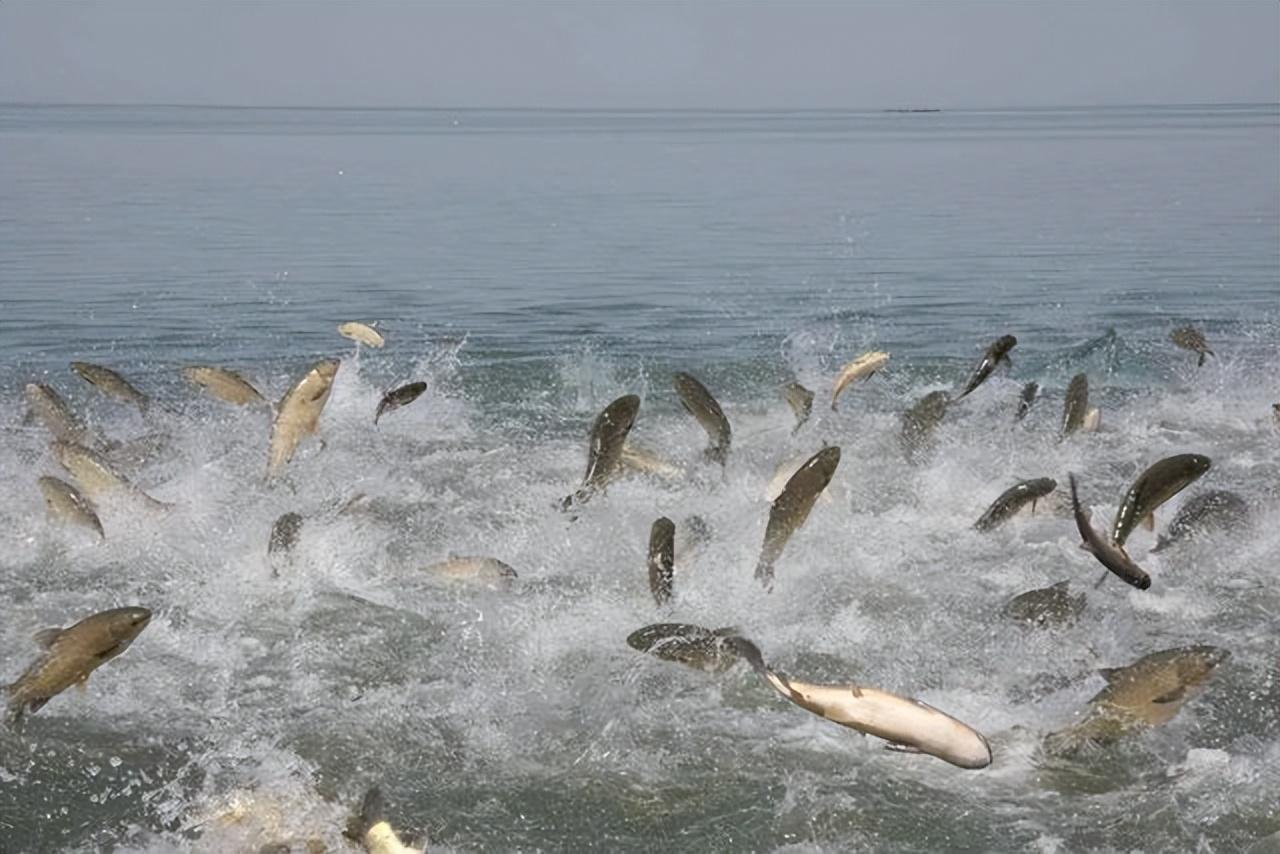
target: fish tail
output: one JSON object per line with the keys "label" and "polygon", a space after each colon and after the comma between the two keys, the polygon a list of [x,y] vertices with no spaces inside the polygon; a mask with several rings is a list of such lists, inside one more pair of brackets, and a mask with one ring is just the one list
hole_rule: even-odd
{"label": "fish tail", "polygon": [[350,817],[345,835],[360,842],[364,839],[370,828],[383,821],[385,813],[385,799],[379,787],[374,785],[367,791],[362,799],[358,812]]}
{"label": "fish tail", "polygon": [[1208,351],[1207,349],[1199,352],[1198,365],[1196,366],[1201,367],[1205,364],[1207,355],[1212,354],[1212,351]]}

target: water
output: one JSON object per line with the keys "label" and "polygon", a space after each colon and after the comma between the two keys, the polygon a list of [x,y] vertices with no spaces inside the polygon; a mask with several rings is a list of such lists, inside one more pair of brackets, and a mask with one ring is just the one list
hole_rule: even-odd
{"label": "water", "polygon": [[[1270,408],[1280,397],[1280,110],[1271,104],[919,114],[0,107],[0,513],[0,680],[13,680],[37,654],[29,635],[117,604],[147,604],[156,616],[131,649],[32,717],[23,740],[0,735],[0,850],[225,851],[316,837],[340,851],[346,814],[372,782],[387,790],[394,823],[442,850],[1273,850],[1280,841],[1280,485],[1279,431]],[[623,640],[635,627],[670,620],[740,628],[779,669],[810,681],[860,682],[919,697],[987,733],[996,762],[977,773],[898,753],[788,705],[743,665],[714,677],[635,653]],[[1248,528],[1149,556],[1153,534],[1135,532],[1130,550],[1155,579],[1149,592],[1103,583],[1061,509],[1018,519],[985,536],[969,526],[1016,479],[1076,473],[1100,524],[1143,466],[1185,450],[1211,455],[1214,469],[1157,516],[1161,528],[1196,489],[1233,489],[1253,507]],[[1103,686],[1096,670],[1189,642],[1218,644],[1233,656],[1172,722],[1073,763],[1047,761],[1036,748]],[[48,381],[108,440],[148,439],[121,466],[174,512],[152,517],[123,500],[102,502],[105,544],[46,519],[34,477],[60,473],[42,428],[23,422],[22,385]],[[191,362],[236,367],[274,400],[321,354],[344,359],[317,443],[306,443],[280,484],[264,486],[268,417],[202,398],[176,371]],[[591,419],[624,392],[644,399],[633,439],[686,469],[678,480],[628,476],[571,521],[551,508],[581,479]],[[831,492],[784,552],[769,596],[751,578],[769,508],[762,492],[780,460],[812,453],[826,440],[844,449]],[[931,457],[911,468],[898,448],[899,413],[926,392],[959,384],[987,342],[1008,331],[1020,337],[1013,362],[947,415]],[[652,520],[707,518],[713,541],[677,558],[675,603],[658,609],[646,591],[645,548]],[[700,462],[705,437],[672,393],[670,372],[692,370],[717,394],[736,432],[724,476]],[[999,614],[1012,595],[1068,578],[1089,597],[1076,626],[1030,632]],[[510,591],[438,585],[420,569],[451,554],[492,554],[521,573]],[[105,398],[65,368],[72,358],[112,365],[164,403],[147,417]],[[1055,442],[1065,384],[1087,371],[1103,430]],[[264,554],[271,521],[289,509],[306,516],[295,564],[274,579]],[[827,408],[831,377],[845,361],[873,347],[891,352],[889,368]],[[796,377],[818,393],[813,421],[796,434],[777,386]],[[420,377],[431,387],[417,403],[370,423],[382,391]],[[1166,338],[1183,321],[1202,327],[1217,355],[1203,368]],[[379,322],[388,348],[358,351],[333,328],[351,318]],[[1034,379],[1046,390],[1023,426],[1011,426],[1018,388]],[[369,497],[359,512],[336,513],[357,492]]]}

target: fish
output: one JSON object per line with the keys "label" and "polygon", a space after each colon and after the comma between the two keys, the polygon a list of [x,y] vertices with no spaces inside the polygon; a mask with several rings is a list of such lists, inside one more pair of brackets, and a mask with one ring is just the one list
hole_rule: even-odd
{"label": "fish", "polygon": [[74,361],[69,364],[71,369],[88,382],[109,395],[131,404],[138,406],[141,411],[145,412],[150,404],[150,399],[126,380],[118,373],[105,367],[87,362]]}
{"label": "fish", "polygon": [[424,850],[410,847],[404,844],[386,818],[385,801],[380,789],[376,786],[369,789],[363,797],[359,811],[350,821],[346,830],[346,835],[362,845],[367,854],[424,854]]}
{"label": "fish", "polygon": [[1157,542],[1151,551],[1155,553],[1189,539],[1217,530],[1237,529],[1248,523],[1249,507],[1246,501],[1235,493],[1223,490],[1213,490],[1201,493],[1191,498],[1181,507],[1169,525],[1166,535],[1158,537]]}
{"label": "fish", "polygon": [[955,718],[917,699],[862,685],[819,685],[794,680],[768,669],[756,644],[735,635],[728,641],[780,695],[809,712],[846,727],[886,740],[888,749],[900,752],[928,754],[961,768],[975,771],[989,766],[993,758],[990,744],[980,732]]}
{"label": "fish", "polygon": [[89,446],[99,444],[90,434],[87,428],[72,412],[61,396],[50,386],[37,383],[26,384],[24,391],[30,413],[49,430],[55,439]]}
{"label": "fish", "polygon": [[272,423],[267,474],[268,479],[280,473],[291,459],[299,443],[303,438],[316,432],[320,415],[330,395],[339,364],[338,360],[326,359],[313,364],[304,376],[289,390],[281,401]]}
{"label": "fish", "polygon": [[382,414],[399,408],[411,403],[424,393],[427,388],[427,382],[418,381],[404,385],[386,393],[382,398],[376,408],[374,419],[375,426]]}
{"label": "fish", "polygon": [[[771,502],[776,500],[793,474],[806,462],[812,457],[808,453],[803,453],[797,456],[790,456],[783,460],[775,467],[773,475],[766,486],[764,497]],[[830,494],[824,490],[820,496],[819,500],[825,503],[834,503]]]}
{"label": "fish", "polygon": [[1103,566],[1129,584],[1139,589],[1149,589],[1151,581],[1150,576],[1130,558],[1122,546],[1104,538],[1091,526],[1088,511],[1083,508],[1079,501],[1075,476],[1072,472],[1069,477],[1074,518],[1079,532],[1087,548]]}
{"label": "fish", "polygon": [[65,629],[57,628],[46,629],[36,634],[35,641],[46,650],[15,682],[7,686],[6,724],[13,729],[20,732],[27,714],[36,713],[51,699],[73,685],[83,685],[96,668],[125,651],[151,619],[151,611],[141,607],[125,607],[107,610],[92,615]]}
{"label": "fish", "polygon": [[1100,426],[1100,409],[1097,407],[1091,407],[1085,414],[1080,428],[1081,432],[1097,432]]}
{"label": "fish", "polygon": [[653,522],[650,533],[648,553],[648,570],[650,589],[658,605],[663,605],[671,598],[673,583],[675,525],[668,517],[661,517]]}
{"label": "fish", "polygon": [[994,501],[975,524],[974,528],[980,531],[991,531],[1021,510],[1029,502],[1033,513],[1037,501],[1051,494],[1057,487],[1057,482],[1053,478],[1042,477],[1019,482],[1002,493]]}
{"label": "fish", "polygon": [[657,453],[628,441],[624,444],[620,459],[620,466],[630,471],[672,480],[680,479],[685,473],[683,468],[660,457]]}
{"label": "fish", "polygon": [[840,461],[841,451],[838,446],[828,446],[817,452],[792,475],[780,495],[772,502],[763,544],[754,575],[768,589],[772,588],[775,564],[793,533],[803,525],[818,497],[830,482]]}
{"label": "fish", "polygon": [[1008,353],[1017,343],[1016,337],[1012,335],[1004,335],[992,343],[972,371],[964,386],[955,399],[958,401],[979,387],[991,374],[1001,362],[1011,365]]}
{"label": "fish", "polygon": [[463,581],[490,584],[506,584],[518,577],[515,568],[495,558],[484,556],[452,556],[446,560],[423,567],[423,572],[441,578],[457,581]]}
{"label": "fish", "polygon": [[590,436],[587,468],[580,488],[560,503],[561,510],[568,510],[573,506],[583,504],[598,492],[603,490],[619,469],[625,442],[637,416],[640,402],[640,398],[632,393],[616,399],[603,409],[594,421]]}
{"label": "fish", "polygon": [[49,516],[83,526],[95,531],[100,539],[105,539],[105,533],[101,522],[93,504],[71,485],[57,478],[42,475],[37,481],[42,493]]}
{"label": "fish", "polygon": [[385,346],[385,338],[370,326],[363,323],[353,321],[341,324],[337,328],[339,335],[374,348],[381,348]]}
{"label": "fish", "polygon": [[237,373],[225,368],[210,366],[189,366],[183,368],[181,373],[188,382],[202,388],[213,397],[232,404],[242,406],[266,404],[265,398],[254,386]]}
{"label": "fish", "polygon": [[1169,336],[1171,341],[1180,348],[1194,352],[1198,354],[1198,367],[1204,364],[1208,355],[1216,355],[1208,347],[1203,333],[1191,326],[1183,326],[1172,331]]}
{"label": "fish", "polygon": [[1154,529],[1154,513],[1157,508],[1207,472],[1211,466],[1211,460],[1206,456],[1195,454],[1178,454],[1160,460],[1149,467],[1135,480],[1122,500],[1112,525],[1111,538],[1116,545],[1123,546],[1133,529],[1142,521],[1149,529]]}
{"label": "fish", "polygon": [[885,366],[890,358],[889,354],[881,351],[870,351],[858,357],[849,363],[841,370],[833,384],[831,400],[831,411],[837,411],[837,401],[840,394],[849,384],[858,379],[869,378]]}
{"label": "fish", "polygon": [[793,434],[799,431],[811,416],[814,393],[797,382],[792,382],[782,387],[782,395],[792,410],[796,418],[796,423],[792,430]]}
{"label": "fish", "polygon": [[1071,594],[1068,581],[1062,581],[1048,587],[1028,591],[1012,598],[1004,607],[1003,613],[1011,618],[1036,626],[1043,626],[1051,624],[1063,625],[1074,622],[1085,607],[1086,598],[1084,593]]}
{"label": "fish", "polygon": [[1045,738],[1045,751],[1054,756],[1069,756],[1084,748],[1110,745],[1131,733],[1166,723],[1173,718],[1184,704],[1199,692],[1217,667],[1229,658],[1229,651],[1208,645],[1195,645],[1164,650],[1146,655],[1128,666],[1100,670],[1108,684],[1090,700],[1081,722]]}
{"label": "fish", "polygon": [[638,651],[709,673],[722,673],[734,665],[739,659],[738,652],[727,640],[736,634],[736,629],[729,627],[707,629],[694,625],[678,623],[659,623],[646,626],[631,633],[627,638],[628,645]]}
{"label": "fish", "polygon": [[50,446],[55,458],[70,473],[84,493],[94,500],[117,494],[124,494],[153,510],[170,511],[174,505],[153,498],[116,472],[99,454],[83,446],[55,439]]}
{"label": "fish", "polygon": [[903,414],[899,440],[907,460],[913,464],[918,463],[932,446],[932,435],[934,430],[941,421],[950,402],[949,396],[946,391],[938,390],[925,395]]}
{"label": "fish", "polygon": [[1059,442],[1083,427],[1086,415],[1089,411],[1089,390],[1087,374],[1081,373],[1074,376],[1068,386],[1064,402],[1063,413],[1059,437]]}
{"label": "fish", "polygon": [[1030,410],[1038,396],[1040,390],[1038,383],[1033,381],[1026,384],[1022,389],[1020,393],[1018,406],[1014,418],[1015,422],[1023,420]]}
{"label": "fish", "polygon": [[286,512],[276,519],[271,529],[268,542],[268,560],[271,564],[274,576],[278,576],[280,568],[288,564],[293,550],[298,542],[304,518],[296,512]]}
{"label": "fish", "polygon": [[730,447],[731,437],[730,425],[720,406],[713,396],[700,381],[688,373],[678,372],[673,375],[673,385],[679,396],[684,409],[695,418],[707,433],[711,443],[704,453],[708,459],[721,465],[725,465]]}

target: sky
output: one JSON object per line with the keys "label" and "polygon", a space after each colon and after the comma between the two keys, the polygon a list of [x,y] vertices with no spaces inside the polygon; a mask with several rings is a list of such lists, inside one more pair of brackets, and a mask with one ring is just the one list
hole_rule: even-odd
{"label": "sky", "polygon": [[789,108],[976,107],[1280,101],[1280,0],[931,0],[816,2],[812,0],[678,0],[572,2],[335,0],[102,0],[95,2],[0,0],[0,102],[153,103],[326,106]]}

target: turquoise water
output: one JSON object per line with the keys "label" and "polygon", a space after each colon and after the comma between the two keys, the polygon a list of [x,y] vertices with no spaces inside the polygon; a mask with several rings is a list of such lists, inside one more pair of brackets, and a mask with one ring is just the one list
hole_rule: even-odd
{"label": "turquoise water", "polygon": [[[129,651],[34,716],[23,741],[0,735],[0,850],[251,850],[277,838],[321,837],[335,849],[348,808],[373,781],[386,788],[396,823],[447,850],[1237,850],[1277,844],[1280,752],[1280,455],[1272,409],[1280,390],[1280,106],[1238,105],[924,113],[277,109],[0,105],[0,473],[0,681],[14,679],[37,653],[29,634],[117,604],[145,604],[157,617]],[[780,669],[813,681],[861,681],[925,699],[988,734],[997,760],[979,773],[896,753],[786,704],[743,666],[713,677],[634,653],[623,640],[635,627],[668,620],[739,627]],[[1157,516],[1161,527],[1196,489],[1233,489],[1251,504],[1249,527],[1154,556],[1142,531],[1130,550],[1155,579],[1149,592],[1103,584],[1062,510],[1017,520],[986,536],[969,529],[993,498],[1018,479],[1078,472],[1094,516],[1104,522],[1135,475],[1162,455],[1208,453],[1214,469]],[[1172,722],[1063,769],[1037,755],[1039,737],[1063,726],[1103,684],[1093,671],[1188,642],[1223,645],[1233,656]],[[176,511],[144,518],[126,501],[104,503],[101,546],[46,519],[34,478],[60,472],[42,428],[24,422],[23,385],[49,382],[110,441],[149,440],[120,465]],[[274,400],[322,355],[343,357],[319,443],[307,443],[282,484],[264,485],[268,419],[200,397],[176,370],[197,362],[237,368]],[[683,469],[678,478],[628,476],[572,523],[551,508],[581,480],[591,419],[624,392],[643,397],[634,439]],[[844,448],[832,493],[788,546],[769,596],[750,578],[770,507],[762,494],[780,461],[812,454],[825,440]],[[1016,333],[1013,364],[948,413],[931,458],[911,468],[897,447],[901,411],[928,391],[956,386],[992,339]],[[712,524],[713,541],[677,566],[677,601],[659,610],[646,591],[645,550],[651,521],[700,514]],[[678,406],[672,371],[691,370],[715,392],[734,427],[734,450],[723,476],[700,463],[704,434]],[[1084,617],[1071,628],[1029,633],[998,613],[1010,596],[1069,577],[1090,595]],[[451,554],[492,554],[519,570],[512,591],[439,587],[420,569]],[[73,358],[111,365],[165,404],[145,417],[104,397],[66,369]],[[1103,413],[1100,432],[1055,442],[1066,381],[1084,370]],[[264,553],[271,521],[289,509],[307,518],[293,573],[273,580]],[[843,363],[871,348],[890,352],[889,367],[828,410],[831,379]],[[423,399],[371,426],[380,393],[415,378],[431,384]],[[797,433],[777,387],[795,378],[816,391],[815,418]],[[1202,369],[1167,336],[1188,321],[1203,330],[1216,354]],[[352,318],[379,324],[388,347],[358,351],[333,328]],[[1024,425],[1011,426],[1018,389],[1032,379],[1045,389]],[[257,805],[243,823],[205,821],[234,798]],[[370,497],[362,514],[335,513],[356,492]]]}

